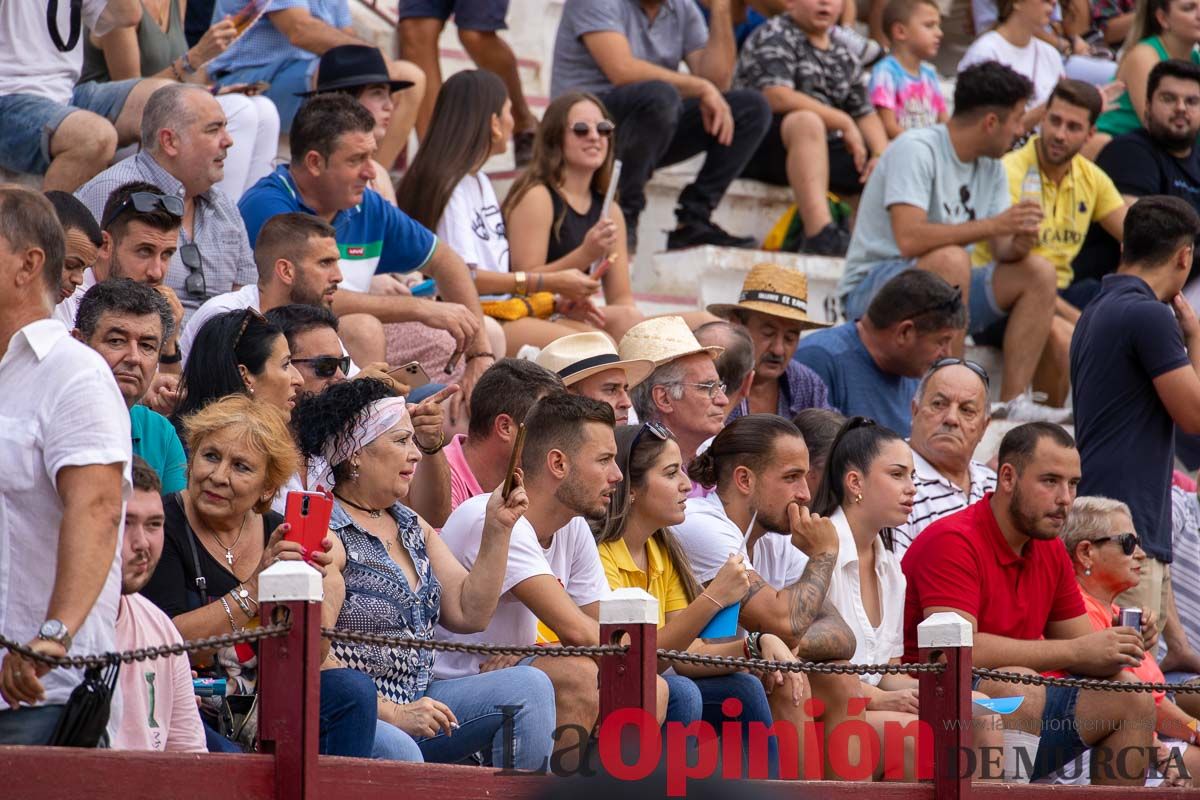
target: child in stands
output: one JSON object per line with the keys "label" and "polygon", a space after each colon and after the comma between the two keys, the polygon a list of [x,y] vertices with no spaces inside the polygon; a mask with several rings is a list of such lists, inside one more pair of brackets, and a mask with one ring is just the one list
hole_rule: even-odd
{"label": "child in stands", "polygon": [[891,42],[891,52],[872,71],[868,93],[890,140],[907,130],[945,122],[949,115],[936,72],[929,62],[936,57],[942,38],[940,10],[935,0],[890,0],[884,10],[883,19],[884,28]]}

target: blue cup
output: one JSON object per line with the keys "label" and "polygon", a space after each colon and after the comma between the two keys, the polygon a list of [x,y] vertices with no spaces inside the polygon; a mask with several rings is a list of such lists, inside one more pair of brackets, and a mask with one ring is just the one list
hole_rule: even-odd
{"label": "blue cup", "polygon": [[723,609],[711,618],[709,622],[699,634],[700,639],[715,639],[732,637],[736,635],[740,606],[740,601]]}

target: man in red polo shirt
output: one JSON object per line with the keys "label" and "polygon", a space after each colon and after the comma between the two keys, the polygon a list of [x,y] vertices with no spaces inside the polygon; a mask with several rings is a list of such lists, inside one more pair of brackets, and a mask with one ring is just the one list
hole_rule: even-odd
{"label": "man in red polo shirt", "polygon": [[[1126,669],[1139,664],[1143,654],[1140,632],[1129,628],[1091,629],[1067,553],[1058,538],[1075,497],[1081,464],[1073,438],[1057,425],[1035,421],[1010,430],[1000,444],[997,489],[969,507],[932,524],[909,547],[901,564],[907,579],[905,618],[905,658],[916,658],[916,626],[931,613],[952,610],[971,622],[975,631],[973,657],[976,667],[1038,673],[1057,671],[1104,679],[1137,680]],[[1152,695],[1022,685],[984,680],[975,687],[989,696],[1025,695],[1020,710],[1005,718],[1005,726],[1041,735],[1030,778],[1044,778],[1091,747],[1093,784],[1142,785],[1155,715]]]}

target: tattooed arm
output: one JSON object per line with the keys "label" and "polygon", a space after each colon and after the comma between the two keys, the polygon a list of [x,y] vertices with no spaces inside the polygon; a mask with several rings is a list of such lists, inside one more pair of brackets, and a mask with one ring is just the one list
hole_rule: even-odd
{"label": "tattooed arm", "polygon": [[826,600],[819,614],[802,637],[797,652],[798,659],[809,661],[823,661],[850,660],[856,649],[856,640],[853,632],[832,603]]}
{"label": "tattooed arm", "polygon": [[[837,624],[845,629],[845,623],[825,601],[837,553],[821,553],[810,558],[801,577],[796,583],[781,590],[772,589],[755,571],[750,574],[750,588],[743,599],[739,619],[744,628],[778,635],[791,649],[800,646],[814,624],[828,617],[828,611],[832,611]],[[830,632],[827,624],[815,633],[826,636]],[[853,644],[853,636],[847,628],[845,632]]]}

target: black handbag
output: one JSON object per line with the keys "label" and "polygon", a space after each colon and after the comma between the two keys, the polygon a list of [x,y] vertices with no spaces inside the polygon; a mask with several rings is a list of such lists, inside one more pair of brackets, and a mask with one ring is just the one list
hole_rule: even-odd
{"label": "black handbag", "polygon": [[48,0],[47,9],[47,22],[49,35],[58,50],[62,52],[69,52],[74,50],[80,39],[82,24],[82,0],[70,0],[70,18],[67,41],[63,42],[57,25],[58,5],[58,0]]}
{"label": "black handbag", "polygon": [[110,715],[111,703],[120,665],[113,664],[103,667],[91,667],[86,670],[83,681],[71,693],[49,744],[53,746],[91,748],[97,748],[103,740]]}

